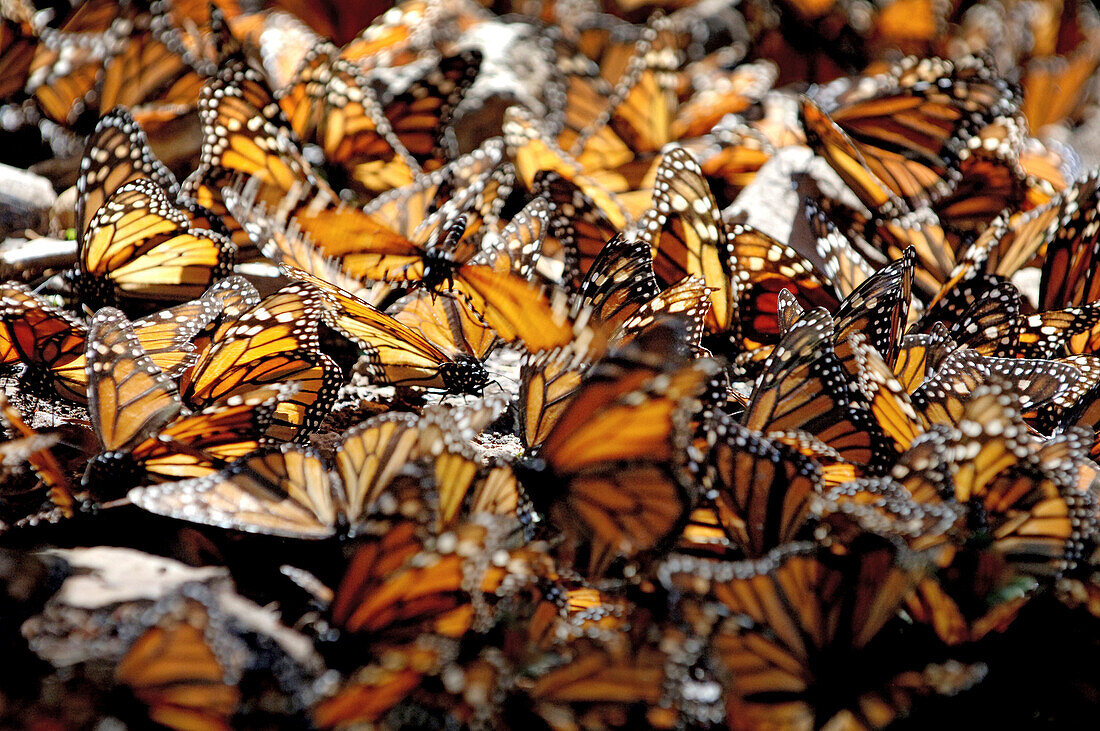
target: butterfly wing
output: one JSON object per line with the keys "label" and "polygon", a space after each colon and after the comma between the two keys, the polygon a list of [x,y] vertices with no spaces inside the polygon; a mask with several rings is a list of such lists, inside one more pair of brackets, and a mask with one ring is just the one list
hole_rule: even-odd
{"label": "butterfly wing", "polygon": [[81,162],[80,175],[77,181],[77,200],[76,223],[78,240],[83,240],[93,218],[114,192],[127,183],[140,179],[149,179],[155,182],[171,197],[179,193],[179,185],[171,171],[156,157],[150,148],[145,133],[129,112],[122,108],[115,108],[102,117],[88,140]]}
{"label": "butterfly wing", "polygon": [[592,543],[589,571],[618,556],[628,557],[657,548],[672,538],[687,518],[690,501],[681,476],[685,417],[700,406],[696,399],[716,369],[709,359],[693,360],[682,331],[670,317],[621,349],[610,354],[588,372],[577,391],[550,430],[537,454],[547,470],[520,480],[537,504],[547,505],[552,519],[576,543]]}
{"label": "butterfly wing", "polygon": [[821,490],[821,468],[812,460],[781,443],[772,441],[742,426],[725,415],[707,427],[707,438],[715,442],[708,452],[708,466],[713,472],[712,504],[717,520],[731,541],[748,556],[762,556],[773,548],[797,539],[809,523],[811,498]]}
{"label": "butterfly wing", "polygon": [[143,632],[130,646],[115,669],[115,679],[130,690],[136,698],[147,706],[150,720],[168,726],[199,728],[229,728],[230,719],[240,703],[240,691],[229,679],[227,669],[208,640],[207,631],[210,618],[202,606],[189,601],[183,616],[164,616]]}
{"label": "butterfly wing", "polygon": [[879,449],[873,434],[877,432],[864,412],[858,407],[848,386],[844,368],[831,346],[834,329],[832,320],[824,310],[810,310],[790,328],[765,362],[741,422],[744,427],[763,433],[796,429],[804,431],[836,450],[844,460],[861,465],[870,464]]}
{"label": "butterfly wing", "polygon": [[165,426],[180,414],[182,407],[175,382],[158,368],[144,351],[130,323],[121,312],[113,308],[104,308],[95,315],[89,329],[86,348],[86,366],[89,383],[88,404],[92,425],[105,452],[126,451]]}
{"label": "butterfly wing", "polygon": [[706,318],[707,328],[711,333],[729,333],[733,336],[738,335],[740,290],[730,243],[714,197],[696,161],[683,148],[672,148],[665,153],[659,166],[654,184],[653,206],[639,223],[642,239],[649,243],[654,257],[654,270],[659,280],[667,285],[677,281],[688,275],[699,276],[710,291],[710,309]]}
{"label": "butterfly wing", "polygon": [[382,101],[385,118],[389,121],[394,133],[411,155],[427,170],[438,168],[452,157],[445,134],[451,122],[455,109],[480,72],[482,56],[478,50],[469,50],[439,59],[438,63],[429,66],[427,73],[399,92],[384,95]]}
{"label": "butterfly wing", "polygon": [[87,377],[85,372],[84,347],[87,331],[85,325],[65,312],[52,306],[21,284],[9,283],[1,288],[3,309],[0,313],[4,326],[1,351],[7,363],[21,362],[25,364],[24,383],[34,392],[49,397],[57,396],[78,403],[85,403],[87,396]]}
{"label": "butterfly wing", "polygon": [[302,439],[319,425],[331,406],[342,378],[341,369],[330,357],[319,350],[318,323],[323,311],[323,295],[308,284],[291,284],[270,295],[217,335],[182,385],[182,396],[185,402],[196,409],[220,403],[233,396],[243,396],[259,388],[278,383],[296,383],[299,387],[293,397],[279,405],[267,435],[274,439]]}
{"label": "butterfly wing", "polygon": [[289,444],[240,459],[224,470],[199,478],[135,488],[127,494],[134,505],[156,514],[224,528],[302,539],[321,539],[334,535],[337,518],[337,504],[327,472],[319,457],[312,451]]}
{"label": "butterfly wing", "polygon": [[138,179],[125,184],[114,193],[92,219],[78,250],[79,268],[77,290],[89,301],[111,299],[117,292],[130,297],[161,299],[191,299],[199,296],[218,279],[230,273],[237,249],[229,239],[211,231],[190,228],[190,219],[172,204],[158,184],[148,179]]}

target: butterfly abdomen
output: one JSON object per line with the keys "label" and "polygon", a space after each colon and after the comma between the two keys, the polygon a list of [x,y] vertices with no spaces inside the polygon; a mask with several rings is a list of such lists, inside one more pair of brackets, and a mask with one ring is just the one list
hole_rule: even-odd
{"label": "butterfly abdomen", "polygon": [[81,481],[82,486],[86,488],[100,501],[116,499],[124,495],[130,488],[140,486],[146,473],[129,452],[117,451],[106,451],[90,460]]}
{"label": "butterfly abdomen", "polygon": [[551,468],[546,461],[539,456],[536,448],[523,454],[512,466],[517,479],[529,498],[535,510],[543,513],[553,501],[555,496],[555,485],[560,485],[560,479],[555,477]]}
{"label": "butterfly abdomen", "polygon": [[79,268],[73,272],[72,283],[79,304],[85,305],[93,311],[97,311],[103,307],[117,307],[119,302],[115,289],[109,279],[82,272]]}

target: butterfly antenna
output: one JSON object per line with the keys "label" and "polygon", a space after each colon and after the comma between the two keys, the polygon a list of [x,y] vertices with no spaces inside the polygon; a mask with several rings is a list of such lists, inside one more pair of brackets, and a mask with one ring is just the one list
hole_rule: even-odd
{"label": "butterfly antenna", "polygon": [[[45,274],[31,282],[31,291],[37,294],[41,294],[42,292],[50,282],[59,275],[54,274]],[[69,281],[67,277],[61,276],[61,283],[68,287]]]}
{"label": "butterfly antenna", "polygon": [[133,504],[128,496],[114,500],[99,504],[96,506],[97,510],[113,509],[116,508],[129,506]]}

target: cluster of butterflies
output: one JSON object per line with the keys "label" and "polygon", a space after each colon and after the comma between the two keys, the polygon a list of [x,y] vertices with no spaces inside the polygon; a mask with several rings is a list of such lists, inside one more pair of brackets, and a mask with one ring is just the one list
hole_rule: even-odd
{"label": "cluster of butterflies", "polygon": [[[55,124],[89,132],[75,188],[76,263],[68,272],[0,285],[0,362],[20,396],[0,405],[7,430],[0,518],[7,537],[113,520],[196,527],[213,547],[267,540],[239,574],[279,567],[311,598],[300,622],[332,669],[293,713],[317,726],[459,724],[567,728],[718,726],[745,728],[883,727],[930,701],[979,687],[987,672],[980,643],[1003,632],[1039,596],[1100,616],[1100,437],[1100,173],[1083,173],[1073,151],[1030,132],[1076,114],[1100,57],[1100,32],[1087,5],[1041,17],[1016,9],[1031,33],[1011,61],[1035,60],[1020,84],[987,52],[976,30],[983,8],[907,0],[878,4],[870,24],[863,3],[749,2],[744,9],[620,2],[613,16],[586,2],[515,3],[503,19],[469,0],[406,0],[339,47],[284,12],[245,12],[234,2],[89,0],[50,25],[20,4],[4,18],[0,96],[32,104]],[[226,728],[271,705],[245,697],[252,684],[230,670],[201,601],[172,614],[154,614],[112,674],[162,726]],[[462,134],[477,83],[490,74],[491,28],[513,28],[545,78],[485,129]],[[767,164],[782,171],[789,147],[809,148],[824,164],[801,190],[789,243],[752,224],[735,200]],[[202,146],[175,174],[149,141],[194,123]],[[1056,88],[1078,73],[1080,98],[1051,108],[1039,72]],[[799,94],[775,83],[837,78]],[[942,53],[883,62],[887,48]],[[307,545],[333,546],[338,560],[313,560]],[[324,27],[311,3],[284,3]],[[1073,42],[1073,61],[1046,64]]]}

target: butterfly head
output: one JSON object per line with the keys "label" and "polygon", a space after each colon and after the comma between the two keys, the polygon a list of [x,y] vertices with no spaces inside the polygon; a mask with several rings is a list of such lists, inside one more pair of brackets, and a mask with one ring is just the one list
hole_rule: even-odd
{"label": "butterfly head", "polygon": [[438,291],[445,282],[451,288],[455,271],[461,257],[456,255],[467,229],[468,219],[466,215],[454,215],[448,218],[432,232],[424,246],[422,286],[432,291]]}
{"label": "butterfly head", "polygon": [[446,285],[449,290],[453,285],[453,277],[457,265],[448,252],[436,249],[430,249],[423,255],[423,273],[420,285],[432,292],[440,291]]}
{"label": "butterfly head", "polygon": [[480,396],[489,382],[489,375],[484,366],[478,359],[467,355],[459,355],[451,362],[444,365],[439,374],[448,392],[456,394],[467,394]]}

